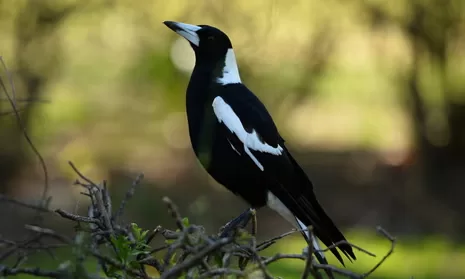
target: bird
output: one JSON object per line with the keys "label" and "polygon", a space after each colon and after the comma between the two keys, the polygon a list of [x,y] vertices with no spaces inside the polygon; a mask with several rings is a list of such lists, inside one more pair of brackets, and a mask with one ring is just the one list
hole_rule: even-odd
{"label": "bird", "polygon": [[[257,96],[242,83],[233,46],[228,36],[218,28],[208,25],[196,25],[172,21],[163,21],[166,26],[187,40],[195,55],[195,63],[186,92],[186,108],[189,136],[193,150],[199,162],[212,178],[249,204],[250,208],[257,209],[268,206],[299,230],[304,231],[311,225],[313,234],[327,246],[331,246],[331,251],[343,266],[345,264],[339,250],[350,260],[357,260],[352,248],[347,242],[345,237],[320,205],[313,190],[312,182],[288,150],[271,115]],[[312,243],[319,261],[327,264],[327,260],[319,247],[318,243],[308,232],[303,234],[308,243]]]}

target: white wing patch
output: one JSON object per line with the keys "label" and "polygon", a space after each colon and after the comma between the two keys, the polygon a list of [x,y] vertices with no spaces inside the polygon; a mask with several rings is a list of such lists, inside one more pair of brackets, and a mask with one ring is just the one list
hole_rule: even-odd
{"label": "white wing patch", "polygon": [[225,61],[225,65],[222,71],[222,77],[218,78],[217,77],[217,82],[223,85],[232,84],[236,84],[241,83],[241,79],[240,77],[238,68],[234,51],[231,47],[227,52],[226,54]]}
{"label": "white wing patch", "polygon": [[263,171],[264,167],[252,153],[251,150],[267,153],[274,155],[282,155],[283,148],[278,144],[277,147],[273,147],[266,143],[261,141],[256,131],[254,130],[250,133],[246,131],[240,119],[234,112],[230,105],[225,102],[222,98],[218,96],[214,100],[212,104],[214,112],[217,118],[220,123],[224,123],[229,130],[236,135],[243,144],[245,153],[249,156],[259,169]]}

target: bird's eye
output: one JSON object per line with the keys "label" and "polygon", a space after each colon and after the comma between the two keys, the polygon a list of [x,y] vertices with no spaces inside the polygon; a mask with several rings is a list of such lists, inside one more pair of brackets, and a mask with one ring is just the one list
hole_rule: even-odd
{"label": "bird's eye", "polygon": [[214,36],[210,36],[206,39],[213,41],[215,39]]}

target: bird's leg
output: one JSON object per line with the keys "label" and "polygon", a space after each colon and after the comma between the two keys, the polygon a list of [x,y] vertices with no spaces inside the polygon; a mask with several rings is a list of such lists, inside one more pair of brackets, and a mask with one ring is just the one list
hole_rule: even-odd
{"label": "bird's leg", "polygon": [[255,217],[255,209],[251,208],[249,208],[243,212],[237,217],[233,219],[223,226],[220,235],[220,237],[225,237],[231,235],[231,233],[235,231],[236,228],[244,228],[249,222],[252,217],[256,218]]}

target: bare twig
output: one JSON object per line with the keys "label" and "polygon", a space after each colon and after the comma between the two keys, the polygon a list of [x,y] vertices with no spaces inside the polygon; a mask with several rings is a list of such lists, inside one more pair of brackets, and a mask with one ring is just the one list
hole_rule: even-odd
{"label": "bare twig", "polygon": [[94,195],[96,199],[96,204],[98,208],[98,210],[103,220],[103,226],[104,224],[106,230],[109,230],[112,234],[113,230],[113,226],[111,220],[111,212],[108,212],[105,207],[104,203],[103,194],[103,188],[99,187],[96,187],[94,191]]}
{"label": "bare twig", "polygon": [[100,224],[100,220],[93,218],[77,215],[70,213],[67,212],[61,209],[58,209],[54,211],[59,214],[62,217],[73,221],[89,223]]}
{"label": "bare twig", "polygon": [[[308,236],[309,236],[307,257],[304,270],[301,277],[303,279],[307,279],[307,278],[311,271],[313,273],[315,277],[320,277],[317,275],[315,276],[316,271],[313,270],[312,262],[314,251],[313,243],[314,239],[313,231],[313,227],[309,227],[307,228],[308,232]],[[331,279],[332,275],[333,274],[328,274]]]}
{"label": "bare twig", "polygon": [[234,238],[221,238],[206,248],[200,251],[195,255],[191,258],[179,264],[162,274],[161,279],[175,278],[187,269],[193,266],[202,261],[203,258],[209,254],[232,242],[233,242]]}
{"label": "bare twig", "polygon": [[387,258],[391,256],[391,255],[394,251],[396,243],[396,238],[395,238],[392,236],[385,230],[380,226],[378,226],[377,229],[377,231],[385,237],[391,242],[391,246],[389,250],[385,256],[370,270],[362,275],[362,278],[365,278],[369,276],[383,264]]}
{"label": "bare twig", "polygon": [[[0,111],[0,116],[15,115],[15,112],[13,111],[2,111],[1,113]],[[24,111],[27,108],[22,107],[24,108],[17,108],[17,111],[20,112]]]}
{"label": "bare twig", "polygon": [[278,236],[272,238],[261,243],[257,245],[257,250],[260,251],[261,251],[269,247],[281,239],[297,232],[299,232],[299,230],[297,230],[293,229],[293,230],[284,233]]}
{"label": "bare twig", "polygon": [[75,166],[70,160],[68,163],[71,167],[76,173],[79,177],[88,183],[93,186],[98,187],[94,182],[82,174]]}
{"label": "bare twig", "polygon": [[14,275],[25,274],[32,275],[38,277],[59,278],[63,277],[63,273],[59,271],[51,270],[44,270],[37,267],[33,268],[8,268],[7,266],[1,265],[0,266],[0,275],[5,276],[10,276]]}
{"label": "bare twig", "polygon": [[41,201],[43,202],[47,200],[49,187],[49,177],[47,167],[45,161],[40,153],[36,147],[33,143],[23,123],[19,112],[17,108],[16,101],[16,92],[12,76],[2,56],[0,56],[0,62],[6,73],[8,77],[9,82],[12,89],[12,97],[8,92],[6,86],[0,77],[0,85],[4,92],[6,97],[12,108],[16,118],[18,126],[23,134],[23,135],[31,149],[38,159],[42,168],[44,175],[44,187],[42,193]]}
{"label": "bare twig", "polygon": [[316,251],[314,252],[326,252],[331,250],[329,249],[332,249],[341,245],[348,245],[354,248],[359,251],[364,253],[372,257],[376,257],[376,255],[375,254],[370,252],[365,249],[361,248],[361,247],[351,243],[345,240],[334,243],[334,244],[329,246],[325,249],[314,250]]}
{"label": "bare twig", "polygon": [[144,173],[140,173],[133,182],[131,187],[128,190],[124,198],[121,202],[120,206],[117,212],[114,217],[114,219],[115,221],[122,216],[124,210],[127,202],[134,196],[135,191],[137,187],[140,183],[144,177]]}
{"label": "bare twig", "polygon": [[4,201],[10,203],[18,205],[23,207],[28,208],[39,211],[44,212],[53,212],[53,211],[45,207],[42,206],[44,205],[37,205],[31,204],[17,200],[13,198],[10,198],[2,194],[0,194],[0,202]]}
{"label": "bare twig", "polygon": [[[16,96],[16,104],[21,103],[51,103],[51,101],[47,99],[29,98],[25,99],[19,98]],[[8,99],[6,98],[0,98],[0,101],[8,101]],[[14,98],[15,96],[15,95],[13,96]]]}
{"label": "bare twig", "polygon": [[177,227],[182,230],[184,229],[184,225],[182,221],[181,215],[180,215],[177,207],[168,197],[164,197],[163,200],[163,202],[165,202],[168,208],[169,212],[173,218],[174,219],[175,219]]}
{"label": "bare twig", "polygon": [[128,267],[114,259],[104,255],[95,250],[90,250],[89,252],[96,258],[101,260],[110,265],[118,268],[125,271],[129,274],[134,276],[138,276],[138,278],[147,278],[145,275],[138,271],[133,269],[128,268]]}
{"label": "bare twig", "polygon": [[241,277],[246,276],[246,272],[238,270],[226,268],[217,268],[219,269],[214,269],[206,272],[202,274],[198,277],[199,279],[206,278],[211,278],[215,276],[222,275],[232,275],[239,276]]}
{"label": "bare twig", "polygon": [[68,244],[72,242],[71,240],[64,236],[58,233],[53,230],[32,225],[25,225],[25,228],[28,230],[36,232],[40,234],[49,236]]}
{"label": "bare twig", "polygon": [[314,263],[313,266],[317,269],[321,269],[326,271],[330,271],[353,279],[360,279],[365,277],[346,269],[342,269],[331,265]]}

